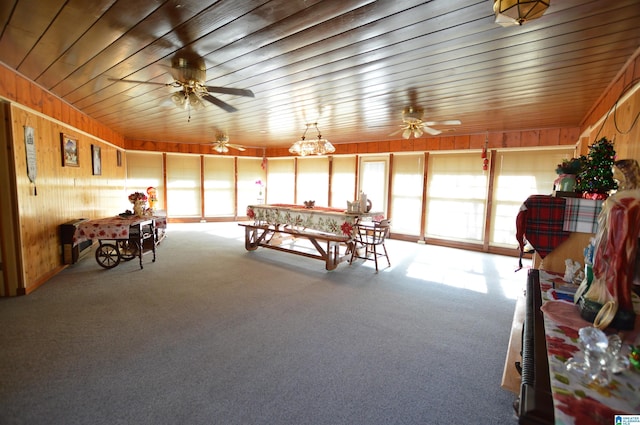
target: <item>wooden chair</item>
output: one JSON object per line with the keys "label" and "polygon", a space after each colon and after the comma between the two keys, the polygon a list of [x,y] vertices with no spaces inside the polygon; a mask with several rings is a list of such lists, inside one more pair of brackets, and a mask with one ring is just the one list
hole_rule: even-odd
{"label": "wooden chair", "polygon": [[[386,219],[379,222],[374,222],[373,224],[361,223],[356,226],[356,234],[350,262],[351,265],[355,257],[367,260],[373,260],[375,263],[376,272],[378,272],[378,257],[385,256],[390,268],[390,262],[385,244],[385,240],[388,236],[390,232],[390,220]],[[364,254],[358,255],[358,249],[364,249]],[[381,246],[382,252],[378,251]]]}

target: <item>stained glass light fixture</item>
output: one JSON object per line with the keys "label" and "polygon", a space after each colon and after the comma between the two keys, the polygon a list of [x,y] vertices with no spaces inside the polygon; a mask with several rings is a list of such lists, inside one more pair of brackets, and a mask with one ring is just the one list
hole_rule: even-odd
{"label": "stained glass light fixture", "polygon": [[493,10],[496,16],[495,22],[503,26],[520,25],[528,21],[539,18],[545,13],[550,4],[550,0],[494,0]]}
{"label": "stained glass light fixture", "polygon": [[[300,156],[317,155],[323,155],[335,152],[335,148],[328,140],[323,138],[318,128],[317,123],[308,123],[304,132],[300,140],[296,141],[289,149],[289,152]],[[305,137],[309,127],[315,127],[317,134],[317,139],[307,140]]]}

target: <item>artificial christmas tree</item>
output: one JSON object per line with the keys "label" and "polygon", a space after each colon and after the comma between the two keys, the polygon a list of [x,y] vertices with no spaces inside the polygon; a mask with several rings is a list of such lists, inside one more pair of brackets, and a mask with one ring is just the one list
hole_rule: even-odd
{"label": "artificial christmas tree", "polygon": [[612,143],[605,138],[602,138],[589,147],[589,152],[587,156],[583,158],[583,167],[577,179],[576,191],[583,192],[583,197],[594,199],[605,199],[608,195],[609,191],[617,189],[617,184],[613,178],[613,169],[612,169],[616,154]]}

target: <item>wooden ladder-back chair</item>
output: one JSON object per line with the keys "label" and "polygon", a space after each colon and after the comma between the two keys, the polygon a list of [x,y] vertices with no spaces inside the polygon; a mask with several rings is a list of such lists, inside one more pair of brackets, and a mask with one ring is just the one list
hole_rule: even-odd
{"label": "wooden ladder-back chair", "polygon": [[[378,272],[378,258],[385,256],[390,268],[390,262],[386,248],[385,241],[390,232],[390,220],[386,219],[379,222],[373,222],[372,224],[360,223],[356,226],[356,234],[350,262],[351,265],[355,257],[366,260],[373,260],[375,263],[376,272]],[[358,254],[358,250],[364,250],[364,253]],[[380,246],[383,251],[378,251]]]}

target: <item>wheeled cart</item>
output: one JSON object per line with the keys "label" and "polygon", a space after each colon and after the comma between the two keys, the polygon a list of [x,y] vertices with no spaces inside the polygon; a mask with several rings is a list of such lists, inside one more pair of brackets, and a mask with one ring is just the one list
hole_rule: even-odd
{"label": "wheeled cart", "polygon": [[[138,256],[141,270],[143,267],[142,257],[145,250],[145,245],[151,246],[151,250],[153,254],[153,263],[156,259],[155,226],[154,220],[151,219],[135,223],[132,223],[129,227],[129,233],[127,238],[117,239],[99,239],[99,246],[95,252],[95,258],[99,265],[105,268],[109,269],[117,266],[121,260],[128,261]],[[145,244],[145,240],[151,240],[151,243]]]}
{"label": "wheeled cart", "polygon": [[98,240],[99,245],[95,252],[95,257],[98,264],[107,269],[115,267],[122,261],[128,261],[138,257],[141,270],[143,266],[143,254],[147,252],[153,252],[153,263],[156,259],[156,239],[157,235],[155,218],[151,216],[142,217],[134,216],[119,216],[92,220],[81,223],[75,233],[74,244],[86,240]]}

